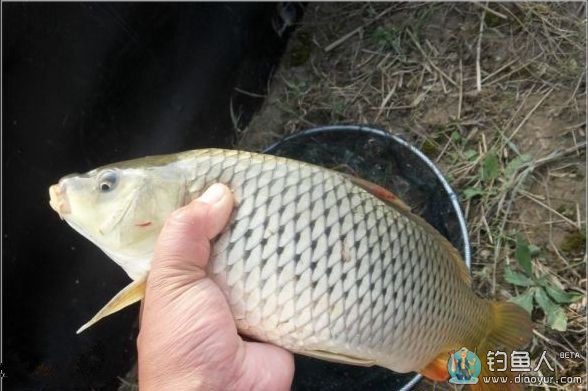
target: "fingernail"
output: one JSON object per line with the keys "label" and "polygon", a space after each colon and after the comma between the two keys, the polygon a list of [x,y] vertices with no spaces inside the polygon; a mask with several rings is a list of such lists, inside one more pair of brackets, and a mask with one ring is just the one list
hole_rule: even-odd
{"label": "fingernail", "polygon": [[218,202],[223,196],[225,192],[225,187],[220,184],[214,184],[208,188],[198,199],[200,201],[205,203],[212,204]]}

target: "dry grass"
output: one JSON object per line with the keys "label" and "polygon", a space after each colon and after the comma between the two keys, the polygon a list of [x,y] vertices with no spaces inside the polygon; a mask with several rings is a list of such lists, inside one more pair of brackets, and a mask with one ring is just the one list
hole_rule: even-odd
{"label": "dry grass", "polygon": [[[515,256],[515,239],[517,235],[541,249],[532,261],[534,277],[545,276],[547,283],[565,290],[586,293],[586,284],[585,217],[585,128],[586,124],[585,65],[585,6],[581,3],[455,3],[310,3],[302,24],[293,35],[281,67],[276,73],[263,109],[240,135],[239,147],[257,149],[286,134],[321,124],[368,123],[404,135],[437,161],[458,192],[469,195],[462,201],[468,221],[473,249],[474,288],[483,296],[505,300],[525,291],[504,280],[504,266],[521,271]],[[550,328],[542,310],[534,308],[535,337],[530,349],[534,362],[544,349],[552,363],[556,362],[556,376],[582,376],[585,384],[586,297],[572,304],[561,305],[568,319],[567,331],[563,332]],[[582,359],[559,359],[559,351],[580,351]]]}

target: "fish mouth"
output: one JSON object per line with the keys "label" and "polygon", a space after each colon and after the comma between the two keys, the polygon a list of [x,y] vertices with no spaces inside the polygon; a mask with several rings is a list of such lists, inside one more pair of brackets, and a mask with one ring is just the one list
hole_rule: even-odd
{"label": "fish mouth", "polygon": [[49,191],[50,199],[49,203],[52,209],[56,211],[59,215],[62,220],[66,214],[70,213],[70,207],[67,198],[65,190],[63,184],[57,184],[50,186]]}

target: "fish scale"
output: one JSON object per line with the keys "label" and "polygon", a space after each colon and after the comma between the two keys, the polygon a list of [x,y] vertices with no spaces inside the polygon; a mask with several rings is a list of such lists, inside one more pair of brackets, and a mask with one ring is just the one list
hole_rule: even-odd
{"label": "fish scale", "polygon": [[[277,158],[267,165],[268,159],[233,153],[223,157],[222,171],[210,170],[215,158],[207,165],[205,156],[200,163],[197,157],[195,177],[207,184],[219,181],[226,183],[233,191],[238,204],[254,194],[258,206],[255,210],[244,201],[244,208],[237,207],[233,221],[215,242],[214,256],[211,262],[211,276],[222,288],[236,314],[238,325],[250,335],[263,339],[267,323],[276,326],[286,334],[272,333],[279,339],[270,341],[294,351],[303,351],[310,348],[352,355],[376,356],[388,362],[395,361],[390,353],[404,336],[410,336],[416,301],[421,300],[409,283],[420,278],[426,265],[417,255],[420,232],[407,218],[337,173],[302,163]],[[302,255],[306,253],[311,273],[301,273],[298,267],[286,268],[280,262],[303,262]],[[394,280],[397,300],[383,304],[383,289]],[[242,292],[249,296],[255,290],[258,305],[241,304]],[[308,312],[305,323],[298,322],[291,326],[286,320],[293,315]],[[286,281],[310,291],[310,295],[300,296]],[[247,229],[260,228],[267,235],[262,239],[259,233],[246,235]],[[244,250],[261,247],[261,258],[255,259],[260,253]],[[345,330],[345,333],[332,334],[331,330]],[[308,346],[308,337],[312,337],[314,346]],[[245,291],[240,281],[248,281]],[[406,361],[404,355],[396,361]],[[389,346],[381,346],[388,339]],[[268,298],[276,294],[277,300]],[[398,338],[385,338],[395,334]],[[307,239],[295,241],[294,237]]]}
{"label": "fish scale", "polygon": [[[433,380],[447,379],[447,356],[463,346],[483,352],[495,347],[519,347],[530,339],[531,325],[528,314],[515,304],[490,302],[477,297],[470,288],[467,271],[456,249],[426,222],[413,214],[394,195],[368,182],[303,162],[248,152],[208,149],[140,159],[108,165],[81,175],[68,176],[50,188],[51,205],[70,225],[96,244],[123,268],[134,281],[122,291],[80,330],[142,297],[156,238],[167,216],[174,210],[198,196],[213,183],[222,182],[234,192],[235,208],[227,226],[213,242],[208,274],[223,291],[240,332],[302,354],[325,359],[362,365],[379,365],[399,372],[420,371]],[[118,182],[107,182],[108,194],[100,194],[104,174]],[[107,234],[96,228],[107,223]]]}

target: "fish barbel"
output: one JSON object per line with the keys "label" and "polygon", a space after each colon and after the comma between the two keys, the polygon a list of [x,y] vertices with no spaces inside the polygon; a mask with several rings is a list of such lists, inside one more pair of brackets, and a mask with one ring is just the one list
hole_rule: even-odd
{"label": "fish barbel", "polygon": [[477,297],[470,287],[469,274],[457,250],[441,235],[391,193],[372,183],[324,168],[293,160],[260,154],[218,149],[206,149],[128,161],[65,177],[50,188],[51,205],[68,224],[98,246],[127,272],[133,282],[122,291],[83,328],[141,298],[158,234],[170,213],[198,197],[210,184],[221,182],[232,188],[237,205],[229,224],[214,242],[208,275],[223,289],[240,333],[308,356],[357,365],[377,365],[399,372],[417,371],[432,379],[441,380],[448,378],[447,363],[451,353],[464,347],[485,357],[487,351],[498,348],[511,350],[527,344],[532,333],[529,314],[516,304],[492,302]]}

